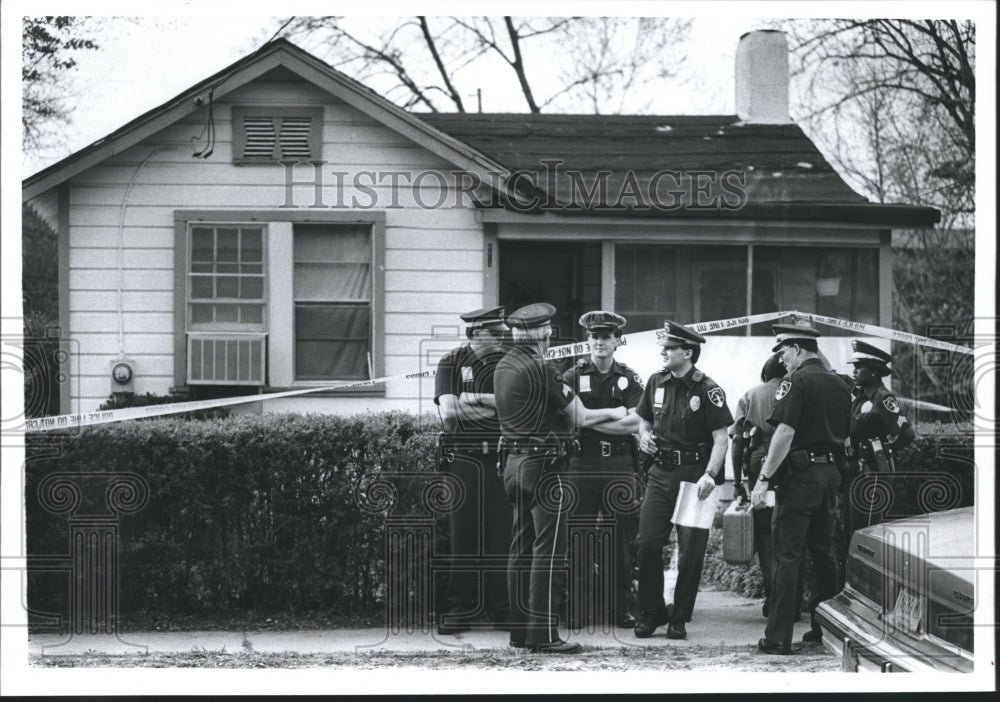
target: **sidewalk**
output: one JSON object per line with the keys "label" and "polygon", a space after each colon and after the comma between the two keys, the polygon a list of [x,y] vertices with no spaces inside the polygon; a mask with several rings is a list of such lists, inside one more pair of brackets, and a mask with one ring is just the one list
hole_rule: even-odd
{"label": "sidewalk", "polygon": [[[360,655],[371,652],[427,652],[507,648],[509,633],[503,631],[473,630],[450,636],[440,636],[433,632],[395,632],[382,629],[340,629],[316,631],[247,631],[135,632],[119,635],[34,635],[29,638],[29,652],[33,655],[77,655],[89,652],[123,655],[142,653],[218,652],[235,653],[243,650],[261,653],[351,653]],[[687,626],[688,637],[684,640],[667,640],[663,627],[650,639],[636,639],[631,629],[563,631],[563,637],[591,647],[616,648],[633,646],[646,647],[685,647],[708,646],[722,649],[755,645],[763,634],[765,621],[761,614],[761,600],[747,599],[731,592],[710,591],[699,593],[693,619]],[[796,624],[794,639],[796,642],[809,627],[807,620]]]}

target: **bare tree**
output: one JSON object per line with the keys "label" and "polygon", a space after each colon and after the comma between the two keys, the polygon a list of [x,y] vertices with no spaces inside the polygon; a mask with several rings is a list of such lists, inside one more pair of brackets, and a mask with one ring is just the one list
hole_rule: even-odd
{"label": "bare tree", "polygon": [[687,39],[690,21],[659,18],[563,18],[465,17],[431,18],[420,16],[392,19],[379,27],[340,17],[296,17],[286,20],[279,31],[364,83],[384,85],[383,94],[406,109],[469,112],[471,97],[499,93],[498,87],[485,82],[483,75],[507,75],[524,102],[523,109],[536,113],[544,110],[617,112],[627,108],[649,81],[672,77],[682,62],[682,55],[667,52]]}
{"label": "bare tree", "polygon": [[53,137],[58,125],[69,121],[69,108],[66,102],[66,74],[76,66],[76,56],[79,52],[98,49],[98,45],[92,36],[94,24],[89,18],[58,16],[28,17],[23,18],[22,33],[22,145],[25,150],[44,148],[46,140]]}
{"label": "bare tree", "polygon": [[[792,38],[793,73],[809,106],[799,105],[800,119],[842,173],[874,201],[924,205],[938,208],[943,215],[938,228],[905,232],[905,239],[894,250],[893,279],[893,322],[896,327],[927,335],[931,325],[955,327],[959,337],[971,327],[974,280],[974,236],[971,229],[975,210],[975,27],[972,22],[891,20],[828,20],[816,22],[792,22],[787,27]],[[907,344],[897,344],[893,352],[903,395],[955,407],[970,407],[968,378],[953,367],[922,364],[918,350]]]}
{"label": "bare tree", "polygon": [[[876,100],[882,126],[902,137],[919,135],[925,142],[914,148],[911,157],[922,148],[927,157],[922,164],[911,163],[924,182],[918,187],[903,190],[911,203],[942,207],[948,217],[966,226],[974,209],[975,153],[975,24],[970,21],[877,20],[796,21],[788,24],[795,64],[792,72],[805,84],[804,97],[810,105],[803,108],[800,118],[812,127],[817,136],[836,152],[844,134],[836,125],[856,121],[859,116],[872,118],[871,103]],[[820,136],[829,133],[832,125],[837,135],[835,143]]]}

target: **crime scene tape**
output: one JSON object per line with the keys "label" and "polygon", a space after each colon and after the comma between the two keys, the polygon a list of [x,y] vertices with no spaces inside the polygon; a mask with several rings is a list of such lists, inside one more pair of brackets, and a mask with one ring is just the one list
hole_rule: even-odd
{"label": "crime scene tape", "polygon": [[[68,429],[173,414],[296,396],[323,391],[371,386],[392,380],[430,378],[435,377],[436,369],[400,375],[272,393],[206,400],[200,400],[44,417],[25,420],[24,433]],[[864,323],[860,323],[809,313],[794,311],[783,311],[689,324],[688,327],[700,334],[712,333],[792,316],[818,323],[848,329],[861,335],[874,336],[973,355],[972,349],[941,341]],[[545,358],[551,360],[591,353],[589,342],[579,342],[552,347],[546,351]],[[659,338],[665,333],[663,328],[621,335],[622,344],[650,341]]]}

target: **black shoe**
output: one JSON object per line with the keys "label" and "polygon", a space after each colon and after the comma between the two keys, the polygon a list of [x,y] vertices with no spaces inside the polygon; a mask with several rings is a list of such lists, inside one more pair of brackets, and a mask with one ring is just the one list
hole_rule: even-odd
{"label": "black shoe", "polygon": [[666,635],[668,639],[682,640],[686,638],[686,629],[684,623],[676,623],[672,622],[668,624]]}
{"label": "black shoe", "polygon": [[633,628],[636,626],[637,622],[631,613],[627,612],[621,612],[616,615],[615,623],[618,628]]}
{"label": "black shoe", "polygon": [[635,626],[634,635],[638,638],[648,638],[652,636],[657,628],[666,624],[670,621],[671,608],[669,606],[657,612],[642,612]]}
{"label": "black shoe", "polygon": [[807,643],[814,643],[821,642],[823,635],[822,630],[816,629],[811,629],[803,634],[802,638],[802,642]]}
{"label": "black shoe", "polygon": [[528,650],[534,653],[570,654],[579,652],[582,648],[580,644],[575,642],[568,642],[558,639],[550,643],[534,644],[527,645]]}
{"label": "black shoe", "polygon": [[791,648],[790,644],[784,644],[770,640],[766,638],[761,638],[758,642],[757,647],[758,651],[768,654],[785,655],[791,655]]}

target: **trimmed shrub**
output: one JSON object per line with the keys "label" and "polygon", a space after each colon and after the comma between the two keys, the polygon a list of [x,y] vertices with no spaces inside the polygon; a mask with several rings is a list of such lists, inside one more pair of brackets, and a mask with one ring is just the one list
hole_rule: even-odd
{"label": "trimmed shrub", "polygon": [[[161,616],[264,612],[319,613],[356,620],[377,616],[389,609],[401,618],[432,609],[424,576],[447,531],[440,522],[448,492],[436,471],[433,424],[402,412],[349,417],[286,414],[244,415],[198,422],[166,418],[93,427],[71,436],[29,435],[26,490],[28,552],[32,555],[66,554],[68,530],[87,514],[107,513],[108,487],[131,473],[140,484],[138,493],[119,492],[119,499],[147,500],[143,507],[117,520],[121,615]],[[40,573],[29,579],[28,605],[40,612],[66,612],[67,577]],[[53,496],[53,473],[62,473],[80,488],[80,504],[73,515],[55,513],[71,493]]]}

